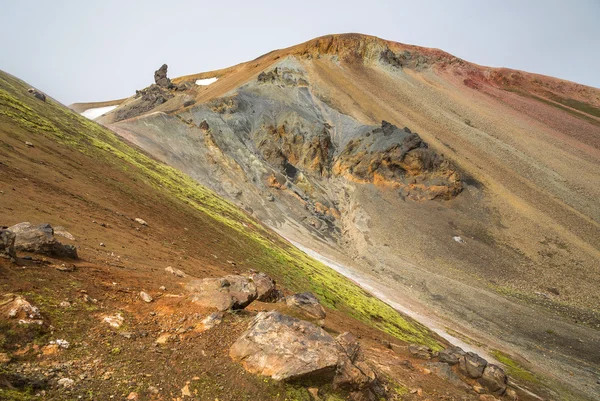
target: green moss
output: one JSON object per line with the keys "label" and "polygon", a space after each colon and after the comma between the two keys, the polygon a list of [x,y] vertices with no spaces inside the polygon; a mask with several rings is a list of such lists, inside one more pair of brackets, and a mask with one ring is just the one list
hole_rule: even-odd
{"label": "green moss", "polygon": [[516,379],[536,384],[540,384],[540,379],[535,375],[521,366],[518,362],[513,359],[508,355],[498,350],[492,350],[492,354],[498,361],[504,365],[507,372],[510,376]]}
{"label": "green moss", "polygon": [[[0,74],[0,86],[2,95],[0,109],[5,108],[9,111],[0,115],[0,120],[7,118],[26,130],[49,137],[66,146],[122,170],[137,180],[153,187],[158,191],[182,202],[210,217],[214,223],[232,231],[230,238],[241,243],[255,255],[249,262],[277,278],[292,291],[313,291],[326,306],[340,310],[367,324],[382,330],[404,341],[425,344],[437,351],[442,348],[430,331],[420,324],[404,316],[380,300],[373,297],[346,278],[278,238],[231,203],[221,198],[180,171],[158,162],[137,149],[128,145],[111,131],[61,106],[50,99],[44,104],[26,93],[27,88],[23,83],[9,76]],[[129,188],[121,188],[126,194]]]}
{"label": "green moss", "polygon": [[312,398],[306,388],[299,386],[295,386],[289,385],[291,386],[287,386],[284,401],[311,401]]}
{"label": "green moss", "polygon": [[4,389],[0,388],[0,400],[7,401],[29,401],[37,399],[35,396],[31,394],[31,391],[27,390],[21,391],[10,389]]}

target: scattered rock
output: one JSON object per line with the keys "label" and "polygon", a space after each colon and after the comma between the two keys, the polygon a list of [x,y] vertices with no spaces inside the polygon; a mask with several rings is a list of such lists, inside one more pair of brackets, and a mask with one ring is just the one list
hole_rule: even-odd
{"label": "scattered rock", "polygon": [[42,324],[43,322],[39,309],[31,304],[23,297],[13,294],[5,294],[0,301],[0,310],[10,319],[18,319],[18,324]]}
{"label": "scattered rock", "polygon": [[102,247],[105,247],[105,244],[101,242],[99,245]]}
{"label": "scattered rock", "polygon": [[432,351],[429,347],[422,345],[415,344],[411,344],[408,348],[409,352],[415,357],[421,359],[427,359],[425,360],[431,359],[432,355]]}
{"label": "scattered rock", "polygon": [[465,243],[464,239],[461,238],[463,237],[457,236],[453,236],[452,238],[455,242],[463,244]]}
{"label": "scattered rock", "polygon": [[186,275],[182,270],[176,269],[170,266],[169,266],[165,268],[165,271],[174,275],[181,278],[185,278],[186,276]]}
{"label": "scattered rock", "polygon": [[28,141],[25,142],[25,143],[27,147],[29,147],[33,148],[34,146],[34,144]]}
{"label": "scattered rock", "polygon": [[298,308],[309,316],[318,319],[323,319],[326,317],[326,313],[324,309],[321,305],[318,299],[310,292],[306,292],[288,296],[284,298],[287,305],[291,307]]}
{"label": "scattered rock", "polygon": [[161,286],[160,285],[159,290],[164,291],[168,290],[167,289],[165,286]]}
{"label": "scattered rock", "polygon": [[63,301],[58,305],[62,308],[67,308],[71,307],[71,303],[67,301]]}
{"label": "scattered rock", "polygon": [[187,384],[181,389],[182,397],[191,397],[192,395],[192,394],[189,388],[189,384]]}
{"label": "scattered rock", "polygon": [[192,301],[206,307],[215,308],[220,311],[224,311],[230,309],[243,309],[257,298],[257,291],[256,286],[249,278],[239,275],[230,275],[220,278],[209,278],[198,280],[192,280],[185,287],[192,293],[191,297]]}
{"label": "scattered rock", "polygon": [[212,328],[216,326],[222,322],[224,316],[223,312],[214,312],[203,319],[197,327],[199,331],[203,332]]}
{"label": "scattered rock", "polygon": [[62,378],[58,380],[58,385],[63,387],[65,388],[69,388],[73,387],[75,383],[73,379],[67,378]]}
{"label": "scattered rock", "polygon": [[14,244],[16,250],[21,251],[37,253],[52,256],[72,258],[77,260],[77,251],[75,247],[71,245],[62,245],[54,236],[54,231],[51,225],[46,223],[38,225],[33,225],[28,222],[23,222],[9,228],[16,236]]}
{"label": "scattered rock", "polygon": [[135,218],[135,222],[139,223],[139,224],[144,226],[148,226],[147,222],[144,220],[140,218]]}
{"label": "scattered rock", "polygon": [[11,259],[16,259],[15,244],[16,234],[10,230],[4,229],[0,229],[0,256]]}
{"label": "scattered rock", "polygon": [[115,328],[118,328],[123,324],[124,320],[123,316],[119,313],[116,314],[112,316],[106,316],[103,318],[103,322],[107,323],[111,326]]}
{"label": "scattered rock", "polygon": [[467,375],[472,378],[480,378],[487,364],[487,361],[476,354],[472,352],[468,352],[463,356],[460,357],[459,363],[459,367],[461,371]]}
{"label": "scattered rock", "polygon": [[149,303],[153,301],[153,298],[147,293],[143,291],[142,290],[139,294],[140,297],[144,302]]}
{"label": "scattered rock", "polygon": [[59,339],[50,341],[51,346],[52,345],[56,345],[58,348],[67,349],[69,348],[70,344],[67,340],[61,339]]}
{"label": "scattered rock", "polygon": [[72,264],[64,264],[64,263],[60,265],[55,267],[57,270],[65,272],[72,272],[76,270],[76,266]]}
{"label": "scattered rock", "polygon": [[46,102],[46,95],[39,91],[34,88],[29,88],[28,91],[31,94],[36,98],[44,102]]}
{"label": "scattered rock", "polygon": [[478,379],[479,383],[489,390],[492,393],[498,395],[503,395],[506,390],[508,379],[503,369],[496,365],[492,364],[488,364],[483,371],[482,376]]}
{"label": "scattered rock", "polygon": [[170,340],[171,336],[170,334],[163,334],[159,336],[155,342],[156,344],[160,344],[161,345],[165,344]]}
{"label": "scattered rock", "polygon": [[6,353],[0,353],[0,365],[9,363],[11,361],[11,357]]}
{"label": "scattered rock", "polygon": [[260,272],[261,273],[254,273],[250,275],[250,279],[253,281],[256,286],[257,290],[257,300],[263,302],[276,302],[281,297],[281,293],[276,289],[276,282],[264,273]]}
{"label": "scattered rock", "polygon": [[137,401],[139,398],[139,397],[138,393],[134,392],[132,392],[127,396],[127,400]]}
{"label": "scattered rock", "polygon": [[276,380],[292,380],[306,378],[318,378],[324,380],[331,380],[335,373],[341,351],[340,347],[334,339],[322,329],[308,322],[284,315],[276,311],[258,313],[248,329],[230,348],[230,355],[233,360],[240,362],[247,371],[254,373],[271,377]]}

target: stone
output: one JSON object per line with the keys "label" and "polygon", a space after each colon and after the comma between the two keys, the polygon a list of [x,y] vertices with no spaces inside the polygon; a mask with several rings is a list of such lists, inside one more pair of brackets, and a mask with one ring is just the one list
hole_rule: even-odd
{"label": "stone", "polygon": [[148,226],[148,223],[144,220],[140,218],[135,218],[135,222],[139,223],[139,224],[144,226]]}
{"label": "stone", "polygon": [[36,98],[44,102],[46,102],[46,95],[39,91],[34,88],[29,88],[28,91],[31,94]]}
{"label": "stone", "polygon": [[460,357],[459,363],[459,367],[461,371],[467,375],[472,378],[480,378],[487,364],[487,361],[476,354],[472,352],[468,352],[463,356]]}
{"label": "stone", "polygon": [[168,68],[167,64],[163,64],[159,69],[155,71],[154,75],[154,79],[156,84],[157,85],[164,88],[170,89],[175,88],[175,86],[167,76],[167,72]]}
{"label": "stone", "polygon": [[11,361],[11,357],[6,353],[0,353],[0,365],[6,364],[10,362]]}
{"label": "stone", "polygon": [[447,381],[456,387],[461,388],[466,390],[470,388],[470,386],[463,382],[460,378],[452,369],[448,364],[440,362],[431,362],[426,364],[426,365],[431,372],[442,379]]}
{"label": "stone", "polygon": [[69,388],[73,387],[75,383],[73,379],[67,378],[62,378],[58,380],[58,384],[61,386],[65,388]]}
{"label": "stone", "polygon": [[34,144],[28,141],[25,141],[26,146],[32,148],[34,147]]}
{"label": "stone", "polygon": [[223,312],[214,312],[202,320],[196,327],[197,331],[203,332],[212,328],[218,325],[223,322],[222,321],[224,316]]}
{"label": "stone", "polygon": [[189,384],[187,384],[181,389],[182,397],[191,397],[192,395],[192,394],[189,388]]}
{"label": "stone", "polygon": [[4,229],[0,229],[0,256],[11,259],[16,259],[15,244],[16,234],[10,230]]}
{"label": "stone", "polygon": [[230,355],[233,360],[241,363],[246,370],[253,373],[271,377],[275,380],[294,380],[308,378],[313,378],[325,381],[331,380],[335,374],[340,355],[343,351],[335,339],[321,328],[309,322],[281,314],[275,310],[268,312],[260,312],[251,323],[249,329],[230,347]]}
{"label": "stone", "polygon": [[[505,397],[510,401],[518,401],[518,396],[515,390],[511,389],[512,388],[507,388],[505,392]],[[599,385],[600,383],[600,379],[598,383]]]}
{"label": "stone", "polygon": [[123,324],[124,320],[123,316],[119,313],[116,314],[111,316],[106,316],[103,318],[103,322],[104,322],[115,328],[119,328]]}
{"label": "stone", "polygon": [[459,347],[449,347],[439,352],[438,357],[440,361],[446,363],[450,365],[455,365],[459,363],[460,357],[465,355],[465,352]]}
{"label": "stone", "polygon": [[410,344],[412,345],[409,345],[408,349],[412,356],[413,356],[420,359],[427,359],[425,360],[431,359],[432,355],[432,351],[429,347],[422,345],[414,344]]}
{"label": "stone", "polygon": [[165,271],[174,275],[181,278],[185,278],[186,276],[186,275],[182,270],[176,269],[170,266],[169,266],[165,268]]}
{"label": "stone", "polygon": [[243,309],[257,298],[257,291],[256,286],[249,278],[239,275],[229,275],[221,278],[209,278],[198,280],[192,280],[186,285],[186,289],[191,292],[191,300],[205,307],[214,308],[220,311],[224,311],[230,309]]}
{"label": "stone", "polygon": [[137,392],[129,392],[131,393],[127,396],[127,400],[130,400],[135,401],[139,400],[139,396]]}
{"label": "stone", "polygon": [[333,382],[334,387],[340,389],[348,391],[359,391],[367,389],[375,382],[376,376],[373,370],[363,361],[352,362],[349,358],[343,357],[339,363]]}
{"label": "stone", "polygon": [[55,227],[54,228],[54,235],[57,236],[61,236],[70,240],[73,241],[75,240],[75,237],[71,234],[62,226],[57,226]]}
{"label": "stone", "polygon": [[485,387],[489,392],[499,396],[503,395],[506,390],[508,380],[507,376],[502,368],[496,365],[492,364],[487,364],[481,376],[478,381],[481,385]]}
{"label": "stone", "polygon": [[167,333],[168,334],[163,334],[158,337],[155,342],[156,342],[156,344],[164,345],[165,344],[170,340],[171,336],[171,335]]}
{"label": "stone", "polygon": [[320,401],[321,399],[321,397],[319,395],[319,389],[315,387],[312,387],[307,389],[313,401]]}
{"label": "stone", "polygon": [[16,319],[19,324],[42,324],[43,322],[42,317],[38,308],[34,306],[21,296],[13,294],[5,294],[0,301],[0,310],[4,316],[10,319]]}
{"label": "stone", "polygon": [[321,305],[319,301],[312,293],[308,292],[301,293],[292,295],[283,298],[288,306],[299,309],[306,314],[311,317],[318,319],[323,319],[326,317],[326,313],[324,309]]}
{"label": "stone", "polygon": [[14,245],[16,250],[21,251],[43,254],[50,256],[63,257],[77,259],[77,251],[75,247],[71,245],[62,245],[54,236],[54,231],[51,225],[46,223],[37,225],[33,225],[28,222],[23,222],[9,228],[16,236]]}
{"label": "stone", "polygon": [[280,292],[276,288],[276,283],[274,280],[264,273],[260,272],[261,273],[254,273],[250,275],[250,279],[253,281],[256,286],[257,290],[257,300],[263,302],[276,302],[280,296]]}
{"label": "stone", "polygon": [[360,345],[357,337],[353,334],[349,332],[345,332],[337,336],[336,340],[340,345],[352,362],[356,361],[359,355],[360,351]]}
{"label": "stone", "polygon": [[153,298],[147,293],[143,291],[142,290],[139,294],[140,298],[145,302],[147,303],[151,303],[153,300]]}

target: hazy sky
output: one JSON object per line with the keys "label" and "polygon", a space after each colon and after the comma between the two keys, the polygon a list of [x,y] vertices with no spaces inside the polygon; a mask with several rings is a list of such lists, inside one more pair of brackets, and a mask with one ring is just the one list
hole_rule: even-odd
{"label": "hazy sky", "polygon": [[508,67],[559,77],[600,88],[600,0],[512,0],[492,1],[442,0],[438,1],[364,0],[327,1],[323,0],[275,1],[109,0],[96,1],[90,0],[0,0],[0,68],[25,80],[66,104],[81,101],[96,101],[126,97],[153,82],[153,72],[163,63],[168,63],[171,77],[222,68],[252,59],[274,49],[286,47],[329,33],[360,32],[399,42],[442,49],[464,59],[483,65]]}

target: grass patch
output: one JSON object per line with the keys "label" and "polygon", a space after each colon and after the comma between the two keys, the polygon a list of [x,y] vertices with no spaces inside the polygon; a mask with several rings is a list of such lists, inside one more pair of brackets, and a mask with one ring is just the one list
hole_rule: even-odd
{"label": "grass patch", "polygon": [[[155,160],[139,150],[127,144],[111,131],[92,121],[73,112],[49,98],[45,104],[28,94],[24,83],[8,75],[0,74],[0,123],[5,121],[30,133],[43,135],[64,145],[117,168],[136,179],[208,216],[231,232],[230,239],[238,242],[251,250],[252,258],[249,262],[277,278],[288,288],[295,291],[311,291],[328,307],[340,310],[357,319],[390,334],[403,341],[427,345],[436,351],[442,348],[432,333],[421,324],[404,316],[380,300],[372,296],[344,277],[323,264],[313,259],[273,234],[230,202],[223,199],[185,174]],[[122,188],[125,193],[130,189]]]}
{"label": "grass patch", "polygon": [[498,361],[504,365],[507,372],[510,376],[516,379],[535,384],[541,384],[540,379],[535,375],[529,371],[524,368],[517,362],[508,355],[498,350],[492,350],[491,353]]}

